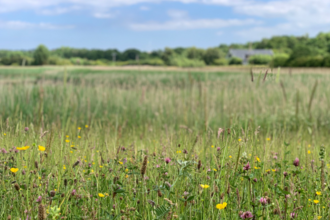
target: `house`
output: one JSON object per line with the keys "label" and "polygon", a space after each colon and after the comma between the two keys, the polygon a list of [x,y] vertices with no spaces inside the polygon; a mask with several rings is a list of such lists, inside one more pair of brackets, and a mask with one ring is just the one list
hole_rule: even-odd
{"label": "house", "polygon": [[247,65],[249,62],[249,57],[255,55],[268,55],[273,56],[274,54],[272,50],[268,49],[230,49],[229,52],[229,58],[234,57],[240,58],[242,61],[243,65]]}

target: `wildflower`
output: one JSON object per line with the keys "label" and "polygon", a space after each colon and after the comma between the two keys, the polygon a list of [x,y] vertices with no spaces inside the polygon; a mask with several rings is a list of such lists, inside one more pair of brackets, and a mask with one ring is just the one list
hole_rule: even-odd
{"label": "wildflower", "polygon": [[273,173],[274,172],[278,171],[276,169],[272,169]]}
{"label": "wildflower", "polygon": [[65,140],[65,142],[69,143],[71,141],[69,140]]}
{"label": "wildflower", "polygon": [[244,170],[248,171],[251,167],[250,166],[249,162],[248,161],[247,165],[244,166],[243,169]]}
{"label": "wildflower", "polygon": [[284,177],[288,176],[288,173],[287,172],[283,172]]}
{"label": "wildflower", "polygon": [[319,200],[313,200],[314,203],[317,204],[319,203]]}
{"label": "wildflower", "polygon": [[39,151],[45,151],[45,147],[39,145],[38,148]]}
{"label": "wildflower", "polygon": [[185,192],[183,193],[185,197],[186,196],[190,193],[185,191]]}
{"label": "wildflower", "polygon": [[42,196],[38,196],[37,200],[35,201],[38,203],[40,203],[42,200]]}
{"label": "wildflower", "polygon": [[270,137],[265,139],[268,141],[272,140],[271,139]]}
{"label": "wildflower", "polygon": [[78,130],[81,130],[81,127],[78,127]]}
{"label": "wildflower", "polygon": [[26,132],[30,129],[27,127],[25,127],[24,130]]}
{"label": "wildflower", "polygon": [[217,169],[214,169],[212,170],[217,171]]}
{"label": "wildflower", "polygon": [[275,155],[274,154],[273,159],[277,160],[279,158]]}
{"label": "wildflower", "polygon": [[312,153],[310,152],[312,151],[308,150],[308,154]]}
{"label": "wildflower", "polygon": [[296,158],[293,163],[294,166],[298,167],[299,165],[299,160],[300,159]]}
{"label": "wildflower", "polygon": [[202,184],[200,186],[204,189],[210,188],[209,187],[209,185],[204,184],[206,185]]}
{"label": "wildflower", "polygon": [[124,163],[120,161],[118,163],[122,165]]}
{"label": "wildflower", "polygon": [[63,164],[63,169],[66,170],[66,166],[64,165]]}
{"label": "wildflower", "polygon": [[248,219],[253,218],[253,216],[251,212],[247,211],[248,212],[245,212],[241,215],[239,216],[243,219]]}
{"label": "wildflower", "polygon": [[254,169],[260,169],[260,167],[254,167]]}
{"label": "wildflower", "polygon": [[90,126],[86,125],[84,126],[87,128]]}
{"label": "wildflower", "polygon": [[260,162],[260,159],[257,155],[256,157],[256,161],[259,162]]}
{"label": "wildflower", "polygon": [[[149,178],[150,177],[146,176],[145,175],[144,180],[149,180]],[[127,174],[127,176],[128,176],[128,175]]]}
{"label": "wildflower", "polygon": [[26,171],[24,170],[22,170],[22,175],[25,175],[26,173]]}
{"label": "wildflower", "polygon": [[14,173],[15,173],[20,169],[16,168],[11,168],[10,171]]}
{"label": "wildflower", "polygon": [[219,147],[217,147],[217,151],[220,151],[222,149]]}
{"label": "wildflower", "polygon": [[260,200],[259,200],[262,205],[266,205],[267,203],[267,199],[262,197],[261,196]]}
{"label": "wildflower", "polygon": [[1,151],[3,154],[7,154],[8,152],[3,148]]}
{"label": "wildflower", "polygon": [[216,207],[217,209],[221,210],[225,208],[226,208],[227,204],[226,202],[225,202],[221,204],[217,204]]}
{"label": "wildflower", "polygon": [[180,151],[176,151],[177,154],[178,152],[178,154],[182,152]]}
{"label": "wildflower", "polygon": [[4,133],[4,136],[6,136],[6,133]]}
{"label": "wildflower", "polygon": [[171,159],[169,158],[165,158],[166,165],[167,164],[171,162]]}
{"label": "wildflower", "polygon": [[239,137],[238,141],[241,142],[242,141]]}
{"label": "wildflower", "polygon": [[99,193],[98,196],[101,197],[105,197],[105,195],[101,193]]}
{"label": "wildflower", "polygon": [[73,196],[76,194],[76,190],[74,188],[71,193],[72,197]]}
{"label": "wildflower", "polygon": [[156,164],[156,168],[159,168],[161,166],[157,165]]}
{"label": "wildflower", "polygon": [[98,167],[103,168],[103,166],[101,165]]}
{"label": "wildflower", "polygon": [[126,164],[127,162],[127,158],[125,158],[122,160],[123,164]]}
{"label": "wildflower", "polygon": [[318,191],[316,193],[317,195],[321,195],[322,193]]}
{"label": "wildflower", "polygon": [[212,145],[211,148],[214,148],[214,145]]}
{"label": "wildflower", "polygon": [[293,218],[297,217],[297,214],[293,212],[291,214],[290,212],[290,217]]}
{"label": "wildflower", "polygon": [[317,219],[321,219],[322,217],[323,216],[318,216]]}
{"label": "wildflower", "polygon": [[231,154],[229,157],[230,158],[232,158]]}
{"label": "wildflower", "polygon": [[15,149],[22,151],[26,150],[30,148],[29,146],[24,146],[26,147],[18,147]]}
{"label": "wildflower", "polygon": [[67,138],[69,138],[69,135],[66,135]]}
{"label": "wildflower", "polygon": [[73,153],[73,151],[70,151],[70,153]]}
{"label": "wildflower", "polygon": [[130,171],[126,168],[125,171],[126,172]]}
{"label": "wildflower", "polygon": [[257,182],[257,178],[254,178],[253,181],[256,182]]}

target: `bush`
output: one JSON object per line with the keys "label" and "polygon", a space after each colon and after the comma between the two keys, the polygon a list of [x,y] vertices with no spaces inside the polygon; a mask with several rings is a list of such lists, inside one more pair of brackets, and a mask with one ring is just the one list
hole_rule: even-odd
{"label": "bush", "polygon": [[242,59],[236,57],[232,57],[229,61],[229,65],[242,65]]}
{"label": "bush", "polygon": [[53,65],[59,65],[63,66],[68,65],[72,65],[72,63],[69,59],[65,59],[57,56],[51,56],[48,60],[48,64]]}
{"label": "bush", "polygon": [[170,64],[171,66],[186,67],[204,67],[205,65],[204,61],[200,60],[194,60],[185,58],[187,57],[179,56],[175,56],[170,60]]}
{"label": "bush", "polygon": [[204,62],[208,65],[210,65],[215,64],[215,60],[219,59],[225,55],[219,50],[221,49],[215,48],[208,48],[204,54],[203,57]]}
{"label": "bush", "polygon": [[44,65],[48,63],[49,53],[48,48],[43,45],[39,45],[37,49],[34,52],[34,64],[37,65]]}
{"label": "bush", "polygon": [[293,60],[289,62],[289,66],[294,67],[319,67],[323,66],[324,60],[321,56],[318,56],[314,57],[300,57]]}
{"label": "bush", "polygon": [[326,67],[330,67],[330,55],[329,55],[327,56],[323,59],[323,61],[322,66]]}
{"label": "bush", "polygon": [[213,61],[213,65],[219,66],[223,66],[228,65],[228,60],[225,58],[219,58],[221,59],[217,59]]}
{"label": "bush", "polygon": [[278,55],[274,56],[270,64],[273,67],[284,67],[288,65],[289,56],[285,54],[280,54],[282,55]]}
{"label": "bush", "polygon": [[249,64],[262,65],[268,65],[272,60],[272,56],[266,55],[254,55],[250,57],[249,58]]}

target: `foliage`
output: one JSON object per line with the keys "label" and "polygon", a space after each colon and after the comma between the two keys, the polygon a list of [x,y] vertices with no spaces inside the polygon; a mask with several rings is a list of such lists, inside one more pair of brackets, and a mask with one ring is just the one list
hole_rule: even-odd
{"label": "foliage", "polygon": [[242,65],[242,60],[241,59],[236,57],[232,57],[231,59],[230,57],[229,64],[230,65]]}
{"label": "foliage", "polygon": [[39,45],[36,50],[35,50],[33,55],[34,59],[34,64],[37,65],[44,65],[48,63],[49,53],[48,49],[47,47],[43,45]]}
{"label": "foliage", "polygon": [[272,59],[272,56],[266,55],[254,55],[250,57],[249,58],[249,64],[260,65],[266,65],[270,63]]}
{"label": "foliage", "polygon": [[208,48],[205,52],[203,56],[203,58],[204,62],[208,65],[214,65],[216,64],[215,61],[225,57],[225,55],[222,51],[217,48]]}

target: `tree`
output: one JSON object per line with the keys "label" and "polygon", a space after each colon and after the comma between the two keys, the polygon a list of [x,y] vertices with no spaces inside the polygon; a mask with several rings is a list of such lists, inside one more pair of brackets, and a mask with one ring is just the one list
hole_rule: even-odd
{"label": "tree", "polygon": [[224,56],[218,48],[208,48],[204,54],[203,58],[204,62],[208,65],[210,65],[214,64],[215,60],[219,59]]}
{"label": "tree", "polygon": [[34,64],[37,65],[44,65],[48,63],[49,53],[48,49],[47,47],[43,45],[39,45],[35,51],[34,54]]}
{"label": "tree", "polygon": [[204,54],[204,50],[203,49],[195,48],[197,47],[192,47],[190,48],[189,48],[186,50],[187,58],[190,59],[202,60]]}

